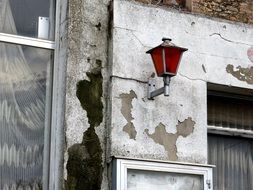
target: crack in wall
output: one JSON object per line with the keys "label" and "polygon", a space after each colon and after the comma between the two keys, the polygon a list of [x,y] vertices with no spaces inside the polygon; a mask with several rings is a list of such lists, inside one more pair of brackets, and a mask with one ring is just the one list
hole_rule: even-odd
{"label": "crack in wall", "polygon": [[215,33],[208,35],[211,36],[217,35],[218,36],[225,41],[232,43],[245,45],[250,46],[252,46],[252,44],[248,44],[246,43],[233,41],[229,39],[227,39],[220,34],[218,33]]}
{"label": "crack in wall", "polygon": [[159,124],[155,129],[155,132],[152,134],[150,134],[148,129],[145,129],[145,133],[151,138],[153,139],[153,141],[163,146],[168,153],[168,156],[169,160],[173,160],[174,161],[178,160],[177,152],[177,148],[176,143],[179,136],[186,137],[193,133],[194,128],[195,124],[195,120],[194,122],[191,117],[189,117],[182,122],[178,121],[178,125],[176,126],[177,130],[177,131],[175,134],[171,133],[167,133],[166,129],[164,124],[160,123]]}
{"label": "crack in wall", "polygon": [[134,35],[134,37],[142,46],[146,48],[150,48],[151,50],[152,47],[146,45],[138,38],[136,34],[135,35],[133,31],[130,31],[132,35],[133,37]]}
{"label": "crack in wall", "polygon": [[245,60],[243,59],[242,59],[234,57],[222,56],[223,55],[213,54],[205,53],[201,52],[188,50],[188,52],[192,53],[192,54],[196,55],[200,54],[201,55],[213,57],[218,57],[227,59],[238,60],[236,61],[241,60]]}
{"label": "crack in wall", "polygon": [[239,80],[242,81],[247,82],[249,84],[253,84],[253,67],[247,68],[243,68],[240,66],[239,66],[234,69],[234,66],[230,64],[228,65],[227,65],[226,69],[227,73],[231,74],[233,76]]}
{"label": "crack in wall", "polygon": [[136,93],[132,90],[131,89],[130,93],[126,93],[120,94],[121,102],[121,112],[125,119],[126,119],[127,123],[123,128],[123,131],[127,133],[128,133],[130,139],[132,139],[136,140],[137,131],[135,130],[135,126],[133,125],[132,120],[134,119],[132,115],[131,111],[133,107],[132,105],[132,101],[135,97],[137,100],[137,96]]}
{"label": "crack in wall", "polygon": [[83,140],[81,144],[76,144],[72,146],[68,149],[69,158],[67,162],[67,169],[68,175],[66,183],[66,190],[79,190],[83,189],[88,190],[97,190],[101,188],[103,167],[102,166],[102,150],[99,139],[98,135],[96,134],[95,127],[99,126],[103,119],[103,104],[101,100],[102,94],[103,94],[102,87],[103,78],[101,72],[101,61],[96,61],[99,66],[95,68],[90,72],[85,73],[91,81],[85,80],[79,81],[77,84],[77,89],[76,94],[80,102],[83,109],[87,111],[88,122],[91,126],[83,133]]}
{"label": "crack in wall", "polygon": [[[153,47],[146,45],[142,42],[134,32],[136,32],[136,30],[129,29],[122,27],[114,26],[114,28],[124,30],[129,31],[134,38],[145,48],[149,49],[153,48]],[[238,60],[244,60],[239,58],[234,57],[230,57],[217,54],[211,54],[207,53],[199,52],[188,50],[188,52],[190,52],[194,54],[198,54],[205,55],[213,57],[217,57],[229,59]],[[208,35],[211,36],[217,35],[221,37],[221,39],[222,39],[228,42],[232,43],[241,44],[249,46],[251,46],[251,45],[246,43],[233,41],[225,38],[220,34],[218,33],[215,33]],[[191,35],[193,35],[192,33]]]}
{"label": "crack in wall", "polygon": [[149,81],[144,81],[137,79],[132,78],[124,77],[113,75],[111,75],[110,78],[116,78],[125,80],[129,80],[134,81],[140,83],[147,84],[148,82]]}
{"label": "crack in wall", "polygon": [[141,45],[142,46],[145,48],[150,49],[153,47],[149,46],[148,46],[143,43],[134,32],[136,32],[136,30],[134,30],[126,28],[115,26],[114,27],[114,28],[124,30],[131,32],[130,33]]}
{"label": "crack in wall", "polygon": [[196,81],[201,81],[206,82],[206,80],[199,78],[192,78],[182,74],[179,72],[178,71],[178,75],[179,75],[189,80]]}

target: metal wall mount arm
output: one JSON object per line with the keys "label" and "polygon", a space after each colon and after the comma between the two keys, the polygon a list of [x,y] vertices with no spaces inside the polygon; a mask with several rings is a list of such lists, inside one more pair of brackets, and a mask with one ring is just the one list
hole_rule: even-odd
{"label": "metal wall mount arm", "polygon": [[156,85],[155,84],[155,80],[152,78],[151,77],[148,81],[148,93],[147,98],[150,100],[154,100],[154,96],[155,97],[159,95],[164,94],[164,96],[169,96],[170,93],[169,92],[170,76],[166,76],[163,78],[164,82],[164,87],[158,88],[160,89],[155,89]]}

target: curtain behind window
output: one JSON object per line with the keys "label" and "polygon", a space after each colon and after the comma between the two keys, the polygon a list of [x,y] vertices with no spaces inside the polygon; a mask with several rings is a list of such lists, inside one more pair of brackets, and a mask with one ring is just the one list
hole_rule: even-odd
{"label": "curtain behind window", "polygon": [[225,127],[238,129],[251,130],[253,129],[253,97],[251,101],[244,99],[239,99],[230,97],[214,96],[208,96],[208,125],[215,126]]}
{"label": "curtain behind window", "polygon": [[[45,129],[47,93],[49,87],[50,71],[52,64],[52,52],[48,50],[0,42],[0,189],[5,190],[42,189],[43,165],[44,143],[44,133]],[[17,34],[16,28],[8,0],[0,0],[0,29],[7,33]]]}
{"label": "curtain behind window", "polygon": [[[208,154],[209,164],[217,165],[214,169],[214,190],[253,190],[253,139],[235,136],[231,136],[208,134]],[[239,130],[252,131],[253,127],[253,102],[250,97],[246,97],[228,94],[223,94],[217,95],[213,94],[208,96],[207,102],[208,110],[208,125],[223,129],[229,128],[234,130],[239,129]]]}
{"label": "curtain behind window", "polygon": [[208,151],[209,159],[209,164],[217,165],[214,169],[214,190],[253,190],[253,141],[252,139],[233,137],[218,135],[213,135],[209,134],[208,139],[209,153]]}

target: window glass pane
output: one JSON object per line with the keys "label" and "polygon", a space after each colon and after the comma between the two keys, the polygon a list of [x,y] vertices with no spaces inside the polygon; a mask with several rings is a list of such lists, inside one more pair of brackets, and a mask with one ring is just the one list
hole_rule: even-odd
{"label": "window glass pane", "polygon": [[208,155],[209,159],[209,163],[217,166],[213,169],[214,185],[214,190],[249,190],[253,189],[253,182],[252,178],[253,174],[253,139],[226,136],[218,135],[214,135],[208,134],[208,149],[209,151]]}
{"label": "window glass pane", "polygon": [[211,95],[213,96],[208,96],[208,103],[207,101],[208,109],[208,125],[218,126],[225,127],[241,129],[249,130],[253,130],[253,97],[251,101],[247,99],[240,99],[229,97],[215,96]]}
{"label": "window glass pane", "polygon": [[42,182],[43,164],[47,159],[46,152],[48,149],[45,145],[44,134],[49,132],[49,127],[45,127],[48,120],[49,110],[50,89],[51,79],[52,56],[53,52],[49,50],[42,49],[18,45],[4,43],[0,43],[0,189],[42,189]]}
{"label": "window glass pane", "polygon": [[53,20],[54,14],[54,0],[0,0],[0,32],[25,36],[37,38],[48,39],[53,40],[53,32],[54,24]]}
{"label": "window glass pane", "polygon": [[167,189],[174,190],[203,190],[204,188],[203,180],[203,176],[198,175],[182,174],[175,173],[161,172],[152,171],[132,170],[128,170],[127,175],[127,189],[130,190],[169,190]]}

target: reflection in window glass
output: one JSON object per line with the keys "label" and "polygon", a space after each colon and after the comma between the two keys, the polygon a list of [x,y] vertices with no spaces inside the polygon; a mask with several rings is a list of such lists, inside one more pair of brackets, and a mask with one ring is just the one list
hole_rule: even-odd
{"label": "reflection in window glass", "polygon": [[24,36],[39,38],[48,39],[53,40],[53,32],[52,30],[54,27],[53,19],[54,15],[54,0],[0,0],[0,32],[12,34],[16,34]]}
{"label": "reflection in window glass", "polygon": [[128,170],[127,175],[127,189],[130,190],[184,190],[203,190],[204,188],[203,180],[203,176],[198,175],[182,174],[175,173],[161,172],[150,171],[134,170]]}
{"label": "reflection in window glass", "polygon": [[48,50],[4,43],[0,43],[0,189],[42,189],[43,158],[44,152],[44,134],[49,128],[44,126],[47,119],[48,112],[46,112],[48,105],[46,102],[49,102],[48,98],[50,82],[50,72],[52,64],[52,51]]}

